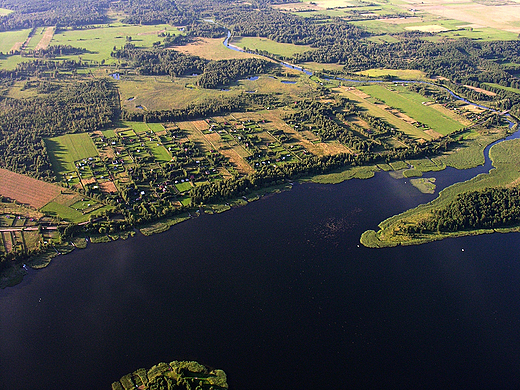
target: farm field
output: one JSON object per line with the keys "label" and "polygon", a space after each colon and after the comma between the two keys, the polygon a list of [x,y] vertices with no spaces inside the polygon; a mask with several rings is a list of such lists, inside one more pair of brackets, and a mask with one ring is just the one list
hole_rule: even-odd
{"label": "farm field", "polygon": [[22,45],[28,37],[31,30],[29,29],[25,29],[21,30],[9,31],[4,31],[0,32],[0,52],[7,53],[12,50],[20,49]]}
{"label": "farm field", "polygon": [[426,79],[424,72],[417,70],[413,70],[405,69],[401,70],[395,69],[369,69],[364,71],[356,72],[360,75],[366,76],[374,78],[382,78],[386,76],[394,77],[400,80],[419,80]]}
{"label": "farm field", "polygon": [[360,90],[383,102],[389,106],[397,109],[405,113],[418,122],[425,125],[430,129],[440,134],[445,135],[464,127],[463,124],[444,115],[439,111],[422,103],[429,100],[421,95],[407,90],[403,87],[397,86],[372,85],[359,87]]}
{"label": "farm field", "polygon": [[78,134],[68,134],[63,136],[47,139],[45,141],[49,153],[51,157],[51,163],[57,175],[62,175],[67,172],[75,170],[74,163],[75,161],[99,155],[90,136],[86,133],[80,133]]}
{"label": "farm field", "polygon": [[[213,89],[205,89],[196,87],[197,77],[181,77],[172,79],[168,76],[144,76],[128,75],[117,81],[121,97],[121,103],[124,108],[132,111],[149,110],[160,110],[182,108],[192,103],[199,103],[212,98],[219,98],[224,92],[227,97],[249,91],[260,93],[276,93],[281,91],[290,96],[296,96],[307,93],[316,89],[316,85],[304,77],[295,77],[291,78],[296,84],[284,84],[286,77],[272,77],[263,75],[256,79],[240,79],[233,83],[224,91]],[[287,75],[295,75],[294,70],[284,69]]]}
{"label": "farm field", "polygon": [[362,107],[366,109],[369,114],[384,119],[389,123],[399,130],[412,137],[417,138],[422,138],[428,140],[434,138],[431,134],[425,133],[425,131],[412,125],[410,121],[406,121],[398,117],[394,114],[385,109],[385,106],[380,104],[376,104],[367,100],[371,96],[351,87],[349,88],[342,88],[341,91],[346,97],[356,102]]}
{"label": "farm field", "polygon": [[9,14],[13,12],[14,11],[4,8],[0,8],[0,16],[4,16]]}
{"label": "farm field", "polygon": [[243,49],[246,48],[250,50],[266,51],[272,54],[288,57],[290,57],[297,53],[314,50],[311,46],[305,45],[295,45],[287,43],[279,43],[266,38],[248,37],[234,37],[230,43],[232,45],[237,46]]}

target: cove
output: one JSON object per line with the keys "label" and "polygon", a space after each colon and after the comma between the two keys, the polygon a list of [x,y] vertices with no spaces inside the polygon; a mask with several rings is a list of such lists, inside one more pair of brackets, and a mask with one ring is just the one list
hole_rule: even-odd
{"label": "cove", "polygon": [[358,246],[359,235],[385,218],[433,198],[381,171],[371,180],[353,180],[337,185],[305,184],[220,215],[205,215],[175,226],[163,234],[95,245],[54,260],[49,267],[29,274],[19,286],[0,291],[0,380],[4,389],[44,389],[48,388],[101,389],[128,372],[166,360],[190,359],[225,370],[232,389],[451,388],[517,388],[520,376],[520,312],[520,266],[517,253],[520,234],[500,234],[450,239],[425,245],[374,250]]}

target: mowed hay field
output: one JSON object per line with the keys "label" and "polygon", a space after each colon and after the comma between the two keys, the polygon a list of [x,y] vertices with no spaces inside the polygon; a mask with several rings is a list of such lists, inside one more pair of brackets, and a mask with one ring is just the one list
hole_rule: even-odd
{"label": "mowed hay field", "polygon": [[50,158],[51,162],[56,175],[60,175],[75,170],[74,162],[85,158],[98,156],[98,151],[88,133],[80,133],[78,134],[68,134],[63,136],[46,139],[45,142]]}
{"label": "mowed hay field", "polygon": [[464,127],[462,123],[448,117],[432,107],[422,104],[424,102],[429,102],[427,98],[417,93],[409,91],[405,87],[382,85],[359,86],[360,90],[381,101],[391,107],[403,112],[419,122],[425,124],[430,128],[439,134],[446,135],[451,133]]}
{"label": "mowed hay field", "polygon": [[37,209],[40,209],[59,195],[64,188],[35,179],[0,168],[0,195],[17,201],[22,204],[28,205]]}

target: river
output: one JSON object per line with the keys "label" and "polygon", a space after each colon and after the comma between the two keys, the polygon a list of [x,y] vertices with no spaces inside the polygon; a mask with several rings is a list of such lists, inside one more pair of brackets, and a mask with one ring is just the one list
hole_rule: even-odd
{"label": "river", "polygon": [[[519,234],[498,234],[447,240],[419,246],[369,250],[357,244],[361,233],[387,217],[433,198],[418,191],[408,183],[381,172],[368,181],[353,180],[337,185],[296,184],[291,191],[268,196],[247,206],[218,215],[205,215],[173,227],[168,232],[150,237],[138,236],[128,240],[95,245],[55,259],[48,268],[30,273],[19,286],[0,291],[0,370],[2,389],[108,389],[112,381],[140,367],[149,367],[160,361],[192,359],[225,370],[233,389],[452,388],[516,388],[520,381],[520,264],[518,254]],[[446,182],[457,180],[453,172]]]}

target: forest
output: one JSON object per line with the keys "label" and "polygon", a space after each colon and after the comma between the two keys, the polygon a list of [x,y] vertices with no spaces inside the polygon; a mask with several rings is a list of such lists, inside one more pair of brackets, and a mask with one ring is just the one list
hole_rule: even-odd
{"label": "forest", "polygon": [[498,228],[520,224],[520,192],[518,188],[488,188],[481,191],[473,191],[460,194],[451,202],[447,206],[433,211],[433,215],[429,218],[421,221],[416,225],[407,227],[407,232],[411,234],[434,232],[452,232],[490,228]]}

